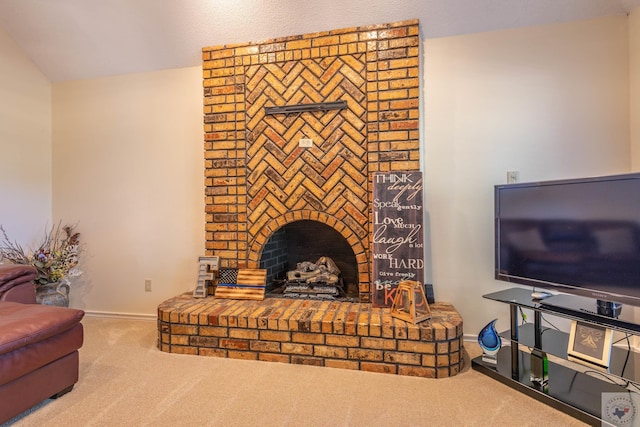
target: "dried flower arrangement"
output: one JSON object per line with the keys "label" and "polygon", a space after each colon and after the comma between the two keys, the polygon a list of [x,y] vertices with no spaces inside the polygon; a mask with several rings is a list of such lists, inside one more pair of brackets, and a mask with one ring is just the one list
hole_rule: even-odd
{"label": "dried flower arrangement", "polygon": [[0,243],[0,260],[7,260],[15,264],[32,265],[38,270],[38,276],[35,282],[37,286],[64,281],[68,282],[68,278],[78,276],[83,273],[76,268],[81,250],[79,242],[79,233],[75,231],[75,225],[63,225],[59,224],[46,231],[43,241],[36,249],[26,252],[17,242],[10,240],[4,228],[0,225],[2,236]]}

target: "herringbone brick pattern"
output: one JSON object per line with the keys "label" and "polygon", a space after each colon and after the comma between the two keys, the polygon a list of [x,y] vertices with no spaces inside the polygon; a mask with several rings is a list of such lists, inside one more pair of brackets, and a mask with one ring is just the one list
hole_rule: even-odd
{"label": "herringbone brick pattern", "polygon": [[[249,234],[254,235],[271,220],[287,212],[309,209],[327,213],[349,224],[355,233],[362,238],[367,237],[368,188],[366,154],[366,99],[363,55],[348,56],[251,66],[246,71],[246,89],[247,173]],[[266,115],[263,107],[327,102],[346,99],[348,109],[314,113]],[[314,147],[300,148],[298,142],[304,137],[314,140]]]}

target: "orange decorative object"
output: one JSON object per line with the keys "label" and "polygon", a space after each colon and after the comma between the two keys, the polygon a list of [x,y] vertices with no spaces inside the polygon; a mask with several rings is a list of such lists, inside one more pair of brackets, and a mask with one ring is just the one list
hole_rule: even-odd
{"label": "orange decorative object", "polygon": [[420,282],[414,281],[402,281],[398,285],[393,303],[391,307],[391,316],[416,324],[431,318],[431,312],[424,291],[424,287]]}

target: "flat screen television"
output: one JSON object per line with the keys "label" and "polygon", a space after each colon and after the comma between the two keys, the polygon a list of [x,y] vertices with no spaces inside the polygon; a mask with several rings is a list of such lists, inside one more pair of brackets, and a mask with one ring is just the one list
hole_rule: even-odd
{"label": "flat screen television", "polygon": [[[495,186],[495,277],[499,280],[546,289],[590,299],[597,304],[593,311],[600,315],[600,308],[608,303],[640,306],[640,173],[589,178],[499,185]],[[563,301],[554,297],[548,300],[548,304],[566,304],[566,297]]]}

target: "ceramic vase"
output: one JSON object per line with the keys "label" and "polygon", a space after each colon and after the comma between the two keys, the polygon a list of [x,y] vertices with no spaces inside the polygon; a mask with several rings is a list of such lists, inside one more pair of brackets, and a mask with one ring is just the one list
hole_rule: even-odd
{"label": "ceramic vase", "polygon": [[40,304],[57,306],[68,307],[69,303],[69,296],[70,288],[68,284],[64,282],[57,282],[53,283],[49,283],[44,285],[39,285],[36,290],[36,302]]}

